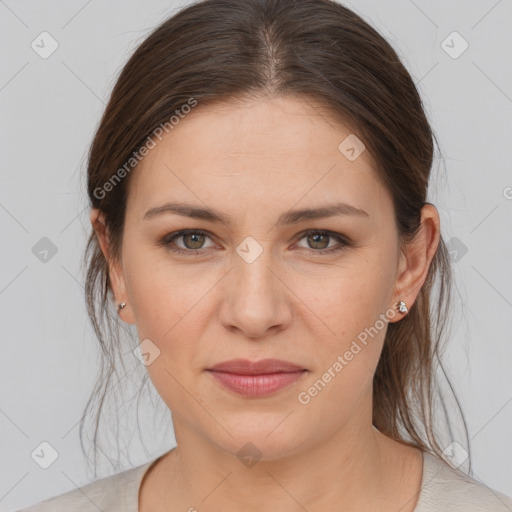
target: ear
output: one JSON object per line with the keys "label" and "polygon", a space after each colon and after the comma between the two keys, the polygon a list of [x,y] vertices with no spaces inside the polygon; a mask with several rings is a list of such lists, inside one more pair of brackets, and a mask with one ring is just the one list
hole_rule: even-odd
{"label": "ear", "polygon": [[[106,226],[104,213],[94,207],[90,213],[90,220],[98,239],[101,250],[105,258],[108,263],[110,283],[112,288],[111,292],[115,301],[115,306],[118,311],[121,318],[127,323],[134,324],[135,320],[126,291],[126,284],[122,266],[122,262],[114,260],[109,251],[110,241],[110,236],[108,228]],[[120,302],[126,302],[126,307],[121,310],[117,309]]]}
{"label": "ear", "polygon": [[[416,237],[404,248],[400,259],[398,275],[396,283],[396,291],[393,297],[393,305],[402,299],[406,304],[409,309],[414,303],[426,279],[430,265],[438,247],[440,239],[440,222],[438,212],[434,205],[427,203],[423,206],[421,213],[421,227]],[[390,322],[400,321],[403,317],[403,314],[397,313]]]}

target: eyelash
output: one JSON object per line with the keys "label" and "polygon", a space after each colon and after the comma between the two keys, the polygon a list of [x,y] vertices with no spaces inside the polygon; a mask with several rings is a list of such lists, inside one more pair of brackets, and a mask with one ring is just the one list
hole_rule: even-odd
{"label": "eyelash", "polygon": [[[314,229],[305,231],[299,234],[294,242],[297,242],[309,235],[316,235],[314,234],[326,235],[333,238],[341,244],[329,249],[318,250],[310,249],[305,249],[309,252],[316,255],[322,255],[331,254],[342,250],[351,245],[347,239],[341,235],[337,233],[329,231],[317,230]],[[200,255],[207,251],[206,250],[182,249],[174,247],[171,245],[174,240],[188,234],[197,234],[204,235],[211,238],[208,232],[198,229],[190,229],[186,230],[182,230],[165,236],[157,245],[163,246],[176,253],[186,255]]]}

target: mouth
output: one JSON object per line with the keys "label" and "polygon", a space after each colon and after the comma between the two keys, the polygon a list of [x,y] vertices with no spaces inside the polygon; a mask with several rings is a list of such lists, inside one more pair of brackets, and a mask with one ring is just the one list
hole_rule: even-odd
{"label": "mouth", "polygon": [[296,382],[309,372],[308,370],[296,364],[286,361],[274,359],[268,359],[254,362],[242,359],[236,359],[221,363],[207,369],[217,382],[229,390],[246,397],[256,397],[269,395],[285,388]]}

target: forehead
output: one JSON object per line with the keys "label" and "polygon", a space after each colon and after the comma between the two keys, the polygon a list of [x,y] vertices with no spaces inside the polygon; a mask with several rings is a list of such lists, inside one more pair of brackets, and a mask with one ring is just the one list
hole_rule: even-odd
{"label": "forehead", "polygon": [[300,200],[304,205],[345,200],[369,212],[386,206],[380,203],[389,199],[377,178],[373,159],[367,150],[363,150],[356,159],[347,158],[346,148],[356,141],[350,127],[328,116],[325,108],[311,100],[294,97],[229,102],[212,105],[197,105],[186,115],[150,150],[132,176],[129,202],[138,212],[169,200],[179,198],[223,205],[225,211],[243,206],[291,207]]}

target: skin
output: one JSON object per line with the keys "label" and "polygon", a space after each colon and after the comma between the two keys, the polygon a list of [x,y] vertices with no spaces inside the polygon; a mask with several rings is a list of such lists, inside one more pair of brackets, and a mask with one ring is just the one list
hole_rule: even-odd
{"label": "skin", "polygon": [[[362,332],[402,299],[411,307],[424,282],[439,241],[439,214],[433,205],[424,205],[420,235],[401,253],[391,197],[379,180],[368,150],[351,162],[337,147],[352,131],[303,98],[255,99],[194,108],[146,157],[130,178],[121,260],[111,263],[110,272],[116,303],[128,303],[120,313],[123,321],[136,325],[140,340],[149,339],[161,352],[147,368],[151,380],[172,414],[177,447],[160,458],[146,474],[139,493],[140,511],[262,511],[270,506],[282,512],[333,510],[333,503],[343,504],[343,511],[413,511],[422,475],[422,453],[388,438],[372,427],[372,381],[382,348],[387,325],[374,335],[356,356],[307,404],[298,402],[297,394],[313,385]],[[278,358],[300,364],[309,371],[294,384],[267,397],[247,398],[222,388],[205,369],[236,356],[249,359]],[[350,215],[303,221],[296,225],[276,226],[278,215],[290,209],[317,207],[340,200],[367,211],[369,217]],[[222,211],[230,220],[231,226],[169,213],[143,221],[145,211],[173,200]],[[181,229],[203,229],[210,235],[198,240],[184,236],[173,241],[190,255],[177,255],[157,241]],[[326,230],[346,236],[352,242],[335,253],[321,254],[340,243],[333,237],[314,238],[302,232],[312,229]],[[101,212],[92,209],[90,216],[104,254],[108,257],[108,235]],[[250,235],[264,251],[249,264],[235,250]],[[236,454],[249,441],[261,451],[261,458],[251,468],[243,464]],[[397,312],[389,321],[400,321],[405,315]]]}

